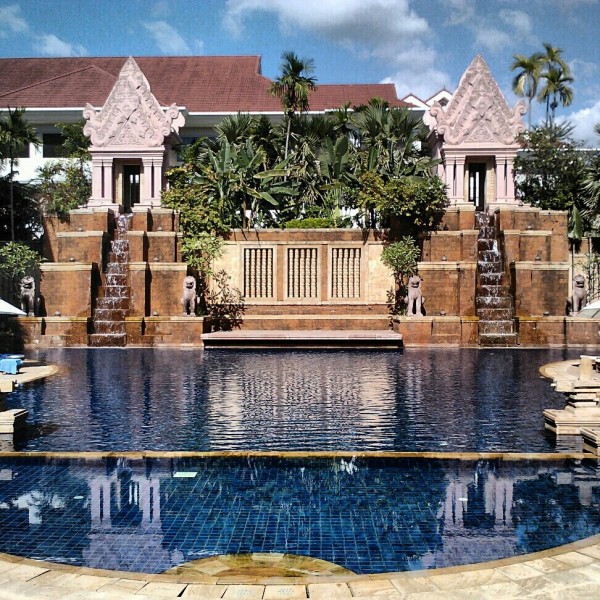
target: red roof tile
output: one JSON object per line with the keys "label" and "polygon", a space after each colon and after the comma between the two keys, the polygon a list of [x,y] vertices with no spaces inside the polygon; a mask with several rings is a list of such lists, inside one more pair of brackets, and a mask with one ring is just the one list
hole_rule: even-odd
{"label": "red roof tile", "polygon": [[[186,107],[189,112],[211,113],[216,112],[277,112],[281,110],[280,101],[267,92],[272,81],[260,74],[260,56],[199,56],[195,57],[139,57],[135,59],[147,78],[154,94],[160,103],[165,106],[173,103]],[[78,58],[40,58],[0,59],[0,106],[35,108],[83,107],[88,102],[96,107],[102,106],[111,90],[126,59],[122,57],[82,57]],[[374,96],[381,97],[394,106],[406,106],[397,97],[393,84],[363,84],[335,85],[321,84],[311,96],[310,109],[318,111],[337,108],[347,102],[354,106],[365,103]]]}

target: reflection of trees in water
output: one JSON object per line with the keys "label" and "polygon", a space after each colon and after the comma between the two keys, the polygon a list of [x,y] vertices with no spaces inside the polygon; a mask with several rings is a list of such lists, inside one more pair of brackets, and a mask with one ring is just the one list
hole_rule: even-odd
{"label": "reflection of trees in water", "polygon": [[[571,483],[558,483],[556,475],[547,473],[534,480],[517,482],[514,489],[515,499],[513,510],[513,518],[516,529],[519,552],[532,552],[578,540],[600,531],[600,483],[594,478],[583,478],[579,486],[575,480]],[[582,486],[593,486],[590,506],[581,505]]]}

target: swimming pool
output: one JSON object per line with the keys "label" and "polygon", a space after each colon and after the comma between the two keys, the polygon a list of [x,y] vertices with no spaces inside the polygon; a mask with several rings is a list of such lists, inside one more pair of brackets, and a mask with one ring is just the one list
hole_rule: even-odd
{"label": "swimming pool", "polygon": [[331,352],[272,351],[252,352],[131,349],[63,349],[39,353],[42,360],[60,365],[61,373],[42,382],[25,386],[7,396],[7,406],[28,409],[28,435],[19,448],[29,450],[95,450],[118,451],[141,450],[172,450],[217,451],[259,449],[272,450],[556,451],[555,439],[544,434],[542,409],[564,407],[564,397],[551,389],[547,380],[541,379],[538,370],[542,364],[579,356],[578,349],[552,350],[407,349],[400,352],[339,351]]}
{"label": "swimming pool", "polygon": [[432,568],[479,562],[532,552],[587,537],[600,531],[600,479],[595,469],[571,460],[531,461],[479,460],[475,461],[380,458],[300,458],[250,457],[77,460],[16,458],[0,460],[0,552],[90,567],[157,573],[191,561],[222,554],[280,552],[327,560],[359,574]]}

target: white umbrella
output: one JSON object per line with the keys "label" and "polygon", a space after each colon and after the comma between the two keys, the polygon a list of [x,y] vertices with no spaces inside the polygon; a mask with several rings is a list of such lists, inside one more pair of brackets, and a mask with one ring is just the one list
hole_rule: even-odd
{"label": "white umbrella", "polygon": [[0,297],[0,315],[9,315],[16,316],[21,315],[25,316],[26,314],[25,312],[3,300]]}

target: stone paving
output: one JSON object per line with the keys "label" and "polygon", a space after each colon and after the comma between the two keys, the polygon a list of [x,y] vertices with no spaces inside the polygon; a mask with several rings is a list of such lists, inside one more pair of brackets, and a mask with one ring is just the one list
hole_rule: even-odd
{"label": "stone paving", "polygon": [[145,598],[207,598],[272,600],[309,598],[314,600],[340,598],[368,598],[410,600],[451,599],[497,599],[530,598],[555,600],[588,599],[600,597],[600,534],[590,538],[558,548],[529,555],[463,567],[453,567],[429,571],[362,576],[345,574],[307,577],[261,577],[249,568],[245,574],[214,576],[185,573],[178,575],[151,575],[105,571],[30,560],[4,554],[0,556],[0,598],[8,600],[36,599],[89,600],[141,600]]}

